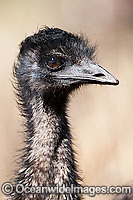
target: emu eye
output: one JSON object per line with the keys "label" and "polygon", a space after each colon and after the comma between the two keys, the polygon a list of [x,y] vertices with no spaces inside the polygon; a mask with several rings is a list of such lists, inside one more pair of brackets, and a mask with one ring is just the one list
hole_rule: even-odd
{"label": "emu eye", "polygon": [[52,70],[52,71],[56,71],[60,69],[64,64],[63,60],[60,58],[55,58],[57,59],[52,58],[52,59],[47,60],[47,64],[48,68]]}

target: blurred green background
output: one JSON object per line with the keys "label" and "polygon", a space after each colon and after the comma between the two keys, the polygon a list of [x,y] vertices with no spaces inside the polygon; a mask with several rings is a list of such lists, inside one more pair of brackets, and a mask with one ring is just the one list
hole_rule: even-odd
{"label": "blurred green background", "polygon": [[[19,44],[26,36],[34,34],[37,30],[45,25],[52,27],[57,27],[71,32],[78,33],[82,32],[93,43],[97,42],[98,45],[97,58],[98,63],[117,77],[120,81],[120,85],[116,87],[112,86],[86,86],[76,93],[71,100],[69,107],[69,111],[70,119],[74,141],[76,145],[77,157],[81,171],[81,175],[84,179],[84,185],[119,185],[133,183],[133,100],[133,33],[133,0],[52,0],[1,0],[0,5],[0,95],[0,162],[0,184],[10,179],[16,166],[15,162],[17,151],[23,146],[22,141],[22,135],[18,132],[24,128],[21,125],[21,119],[15,101],[15,97],[11,83],[12,77],[11,73],[14,61],[18,53],[19,48]],[[96,200],[112,199],[112,196],[99,195],[94,198]],[[0,200],[5,198],[0,193]],[[86,195],[85,199],[93,199]]]}

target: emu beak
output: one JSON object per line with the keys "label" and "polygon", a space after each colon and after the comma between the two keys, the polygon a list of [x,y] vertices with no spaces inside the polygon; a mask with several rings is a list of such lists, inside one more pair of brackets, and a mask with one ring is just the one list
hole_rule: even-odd
{"label": "emu beak", "polygon": [[80,78],[84,80],[88,81],[87,80],[93,83],[106,84],[113,85],[117,85],[119,84],[119,80],[116,78],[106,70],[102,67],[95,63],[91,61],[89,62],[88,63],[88,67],[85,65],[84,65],[82,73],[82,78]]}
{"label": "emu beak", "polygon": [[64,73],[66,74],[63,74],[61,73],[58,78],[71,80],[73,81],[77,80],[77,81],[89,83],[94,84],[98,84],[113,85],[117,85],[119,84],[119,80],[116,78],[106,70],[97,64],[91,61],[83,61],[79,64],[81,65],[77,65],[69,66],[69,69],[66,69]]}

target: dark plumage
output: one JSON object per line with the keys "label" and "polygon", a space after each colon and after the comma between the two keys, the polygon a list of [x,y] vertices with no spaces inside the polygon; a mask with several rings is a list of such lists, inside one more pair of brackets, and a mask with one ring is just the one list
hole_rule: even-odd
{"label": "dark plumage", "polygon": [[[18,102],[20,107],[21,113],[25,120],[25,141],[26,145],[23,151],[23,155],[21,158],[21,169],[16,173],[16,177],[14,183],[19,183],[28,186],[57,186],[71,187],[71,183],[75,186],[79,186],[79,180],[80,180],[75,162],[74,153],[72,146],[71,136],[66,114],[66,105],[70,93],[81,85],[91,83],[118,85],[118,80],[101,67],[93,62],[95,51],[95,47],[91,46],[88,41],[78,36],[56,28],[49,28],[47,27],[32,36],[26,38],[21,44],[17,63],[14,68],[14,75],[17,87]],[[28,199],[65,200],[79,200],[81,195],[75,194],[18,194],[14,192],[11,196],[14,199],[19,200]]]}

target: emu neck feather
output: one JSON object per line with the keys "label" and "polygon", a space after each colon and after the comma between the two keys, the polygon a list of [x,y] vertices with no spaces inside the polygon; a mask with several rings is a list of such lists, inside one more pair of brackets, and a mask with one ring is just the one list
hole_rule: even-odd
{"label": "emu neck feather", "polygon": [[[27,145],[25,149],[25,155],[22,159],[23,166],[20,170],[18,174],[18,178],[17,183],[20,183],[24,185],[31,186],[50,186],[55,187],[53,186],[70,187],[73,183],[73,186],[78,186],[77,180],[80,179],[76,173],[76,167],[74,161],[74,156],[69,128],[67,124],[67,120],[63,111],[59,114],[53,109],[47,105],[44,105],[44,101],[42,97],[38,95],[34,95],[29,103],[31,110],[31,118],[29,122],[27,119],[26,126],[32,125],[32,129],[30,130],[27,129],[26,132],[28,136],[27,141]],[[36,194],[26,194],[23,198],[32,199],[55,199],[63,200],[66,199],[71,199],[75,200],[79,199],[78,194]],[[16,200],[17,198],[24,199],[17,195]]]}

